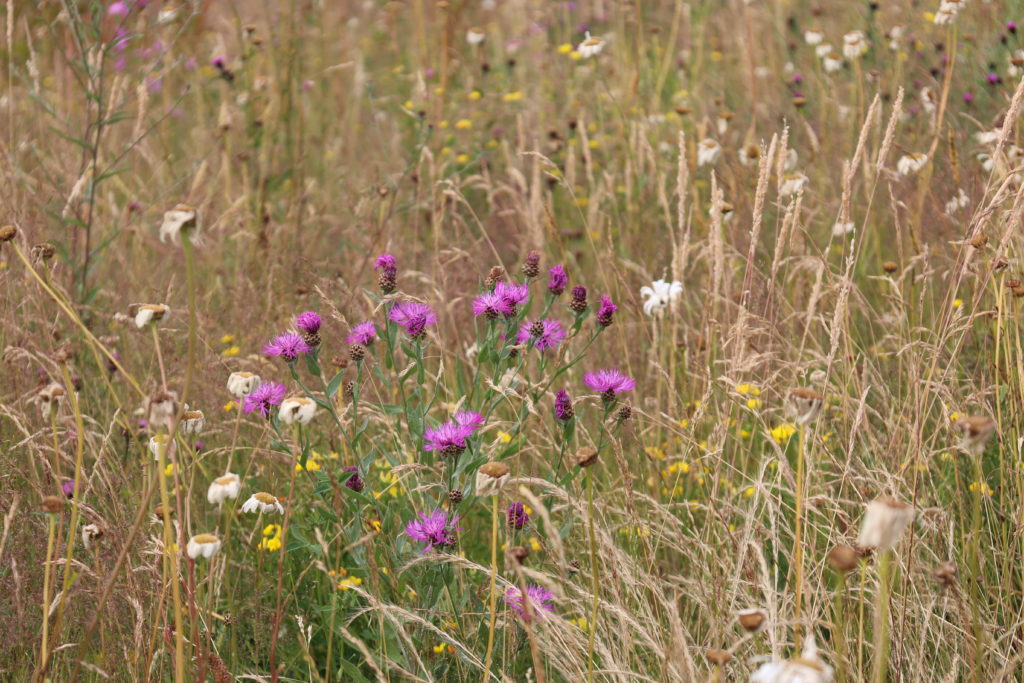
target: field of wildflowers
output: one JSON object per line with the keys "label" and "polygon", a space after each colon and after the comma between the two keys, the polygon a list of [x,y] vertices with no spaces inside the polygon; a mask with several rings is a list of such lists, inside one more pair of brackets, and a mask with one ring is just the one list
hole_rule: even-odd
{"label": "field of wildflowers", "polygon": [[752,681],[756,683],[1020,680],[1024,669],[1024,130],[1022,0],[622,0],[337,0],[5,0],[2,5],[0,256],[0,679],[14,681]]}

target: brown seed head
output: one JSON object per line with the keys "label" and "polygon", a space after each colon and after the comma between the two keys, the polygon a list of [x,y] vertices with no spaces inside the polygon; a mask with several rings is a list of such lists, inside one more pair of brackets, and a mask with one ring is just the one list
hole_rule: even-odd
{"label": "brown seed head", "polygon": [[522,546],[516,546],[509,549],[508,554],[518,565],[522,565],[530,553],[529,548]]}
{"label": "brown seed head", "polygon": [[894,261],[885,261],[882,265],[883,269],[886,273],[891,274],[897,271],[899,265]]}
{"label": "brown seed head", "polygon": [[767,615],[764,610],[753,608],[742,610],[737,613],[737,619],[741,626],[747,631],[752,633],[760,631],[764,626],[767,620]]}
{"label": "brown seed head", "polygon": [[34,259],[46,261],[51,259],[55,254],[55,246],[49,243],[43,242],[35,245],[31,248],[31,254]]}
{"label": "brown seed head", "polygon": [[42,501],[42,506],[45,512],[52,514],[58,514],[63,511],[65,504],[65,500],[56,496],[45,496]]}
{"label": "brown seed head", "polygon": [[844,573],[849,572],[856,568],[860,559],[860,554],[853,547],[846,545],[837,545],[828,554],[827,561],[834,570]]}
{"label": "brown seed head", "polygon": [[17,233],[17,228],[12,225],[6,225],[0,228],[0,242],[7,242],[13,240]]}
{"label": "brown seed head", "polygon": [[576,464],[580,467],[589,467],[596,463],[598,457],[598,453],[597,449],[590,447],[582,447],[576,453]]}
{"label": "brown seed head", "polygon": [[970,245],[976,249],[980,249],[984,248],[988,241],[988,238],[986,234],[982,232],[978,232],[970,238]]}
{"label": "brown seed head", "polygon": [[720,649],[708,649],[705,654],[706,659],[712,664],[718,666],[722,666],[728,663],[732,658],[732,654],[726,650]]}
{"label": "brown seed head", "polygon": [[954,562],[948,561],[939,565],[933,572],[934,577],[941,587],[947,589],[955,585],[957,578],[957,568]]}
{"label": "brown seed head", "polygon": [[509,473],[509,467],[504,462],[492,461],[481,466],[478,470],[479,473],[495,479],[501,478]]}

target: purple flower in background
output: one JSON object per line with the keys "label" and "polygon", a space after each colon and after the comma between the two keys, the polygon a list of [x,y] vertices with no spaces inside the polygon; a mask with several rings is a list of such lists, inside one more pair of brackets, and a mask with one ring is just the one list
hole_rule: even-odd
{"label": "purple flower in background", "polygon": [[1006,29],[1011,33],[1016,33],[1017,27],[1017,23],[1014,21],[1008,21],[1006,24]]}
{"label": "purple flower in background", "polygon": [[107,14],[113,16],[126,16],[130,11],[130,5],[123,0],[119,0],[112,3],[108,6]]}
{"label": "purple flower in background", "polygon": [[529,296],[529,288],[527,284],[509,283],[500,280],[495,286],[494,293],[501,298],[514,314],[517,306],[526,302]]}
{"label": "purple flower in background", "polygon": [[595,372],[584,374],[584,383],[590,388],[600,394],[605,401],[614,400],[616,395],[635,388],[635,380],[616,369],[603,369]]}
{"label": "purple flower in background", "polygon": [[376,340],[376,329],[375,324],[371,321],[367,321],[353,326],[351,334],[346,339],[347,344],[355,344],[370,345]]}
{"label": "purple flower in background", "polygon": [[243,398],[242,409],[247,414],[257,412],[264,418],[270,418],[273,406],[280,406],[287,392],[285,385],[275,382],[264,382]]}
{"label": "purple flower in background", "polygon": [[994,72],[989,72],[986,76],[988,83],[992,85],[998,84],[1000,82],[1000,78],[998,74]]}
{"label": "purple flower in background", "polygon": [[561,390],[556,393],[554,407],[556,419],[563,421],[571,420],[574,416],[574,411],[571,398],[566,390]]}
{"label": "purple flower in background", "polygon": [[364,490],[365,486],[365,482],[361,478],[358,472],[358,468],[354,466],[342,467],[342,472],[352,472],[351,476],[345,481],[345,486],[350,489],[356,492],[360,492]]}
{"label": "purple flower in background", "polygon": [[476,431],[479,427],[483,425],[485,421],[484,417],[480,413],[473,411],[460,411],[454,415],[454,422],[463,427],[471,429],[470,434]]}
{"label": "purple flower in background", "polygon": [[508,525],[516,530],[520,530],[526,526],[529,521],[529,516],[523,503],[516,501],[509,505],[507,512]]}
{"label": "purple flower in background", "polygon": [[322,324],[322,319],[317,313],[310,311],[299,314],[294,320],[297,328],[302,332],[309,334],[314,334],[318,333]]}
{"label": "purple flower in background", "polygon": [[964,102],[968,104],[972,103],[974,99],[973,93],[968,91],[963,93],[962,97]]}
{"label": "purple flower in background", "polygon": [[557,296],[563,293],[568,284],[568,277],[563,266],[560,264],[552,267],[549,271],[549,276],[548,291]]}
{"label": "purple flower in background", "polygon": [[216,56],[211,61],[211,65],[219,70],[224,70],[226,66],[226,58],[222,56]]}
{"label": "purple flower in background", "polygon": [[402,327],[410,337],[415,339],[424,336],[426,325],[435,325],[437,321],[436,316],[428,305],[412,301],[405,301],[395,305],[389,313],[389,319]]}
{"label": "purple flower in background", "polygon": [[459,456],[466,448],[466,439],[476,431],[476,426],[472,424],[461,424],[455,421],[443,423],[437,427],[426,430],[423,437],[426,442],[424,446],[424,451],[439,451],[443,457]]}
{"label": "purple flower in background", "polygon": [[75,482],[72,478],[72,480],[68,480],[62,483],[62,490],[65,496],[69,498],[73,497],[75,486]]}
{"label": "purple flower in background", "polygon": [[272,356],[280,356],[288,362],[293,362],[300,356],[313,350],[300,335],[295,333],[285,333],[274,338],[270,343],[265,345],[262,350],[265,355]]}
{"label": "purple flower in background", "polygon": [[613,321],[613,317],[618,308],[607,295],[601,295],[600,299],[601,304],[596,317],[599,324],[603,327],[607,327],[611,325]]}
{"label": "purple flower in background", "polygon": [[516,339],[517,344],[526,344],[532,340],[534,347],[541,351],[557,347],[565,339],[566,334],[559,322],[553,319],[545,319],[534,321],[524,321],[518,332]]}
{"label": "purple flower in background", "polygon": [[425,553],[436,546],[449,547],[455,545],[455,533],[462,529],[456,526],[460,518],[456,515],[449,518],[447,514],[443,509],[437,509],[430,514],[418,513],[419,519],[411,520],[407,525],[405,533],[409,538],[427,544],[420,553]]}
{"label": "purple flower in background", "polygon": [[[533,615],[543,619],[543,611],[554,612],[553,596],[548,590],[536,585],[531,584],[526,587],[526,600]],[[509,588],[503,597],[503,601],[517,613],[523,619],[529,621],[530,617],[524,606],[524,601],[522,593],[519,588]]]}
{"label": "purple flower in background", "polygon": [[477,296],[473,302],[472,306],[472,310],[475,316],[485,315],[489,319],[495,319],[501,315],[507,316],[513,314],[513,308],[505,299],[505,298],[494,292],[486,292]]}
{"label": "purple flower in background", "polygon": [[393,255],[385,253],[380,255],[376,258],[374,269],[377,270],[382,270],[386,272],[397,273],[397,261]]}

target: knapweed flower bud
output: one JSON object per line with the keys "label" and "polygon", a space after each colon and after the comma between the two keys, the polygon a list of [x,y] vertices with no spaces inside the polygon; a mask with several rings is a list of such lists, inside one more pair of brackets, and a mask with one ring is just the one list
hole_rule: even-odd
{"label": "knapweed flower bud", "polygon": [[239,371],[231,373],[228,379],[227,386],[228,391],[237,398],[241,399],[253,392],[261,384],[261,378],[257,375],[250,372]]}
{"label": "knapweed flower bud", "polygon": [[293,397],[283,400],[280,406],[278,416],[282,423],[289,425],[296,424],[305,425],[309,423],[317,412],[317,404],[311,399],[304,397]]}
{"label": "knapweed flower bud", "polygon": [[284,514],[284,508],[276,497],[269,493],[260,491],[252,494],[242,505],[241,510],[244,513],[249,513],[272,514],[270,513]]}
{"label": "knapweed flower bud", "polygon": [[294,320],[297,329],[299,333],[303,338],[307,345],[315,348],[322,342],[319,333],[322,323],[321,317],[316,313],[311,311],[307,311],[298,315]]}
{"label": "knapweed flower bud", "polygon": [[559,264],[549,269],[549,280],[547,288],[549,292],[556,296],[561,295],[564,291],[568,284],[568,278],[563,266]]}
{"label": "knapweed flower bud", "polygon": [[204,533],[196,535],[189,539],[187,546],[188,557],[194,560],[200,557],[211,558],[219,552],[221,545],[221,541],[213,534]]}
{"label": "knapweed flower bud", "polygon": [[100,539],[105,534],[102,528],[95,524],[88,524],[83,527],[81,533],[82,542],[86,550],[91,549],[92,544]]}
{"label": "knapweed flower bud", "polygon": [[144,328],[147,324],[162,321],[170,312],[170,308],[165,304],[133,304],[128,310],[133,317],[135,326],[140,329]]}
{"label": "knapweed flower bud", "polygon": [[884,551],[894,548],[899,542],[908,526],[913,522],[916,511],[912,506],[889,498],[881,498],[868,503],[858,541],[858,545],[870,548],[877,548]]}
{"label": "knapweed flower bud", "polygon": [[572,297],[568,307],[577,314],[582,314],[587,308],[587,291],[585,287],[580,285],[572,287]]}
{"label": "knapweed flower bud", "polygon": [[375,263],[375,270],[379,270],[378,277],[378,284],[383,294],[389,294],[395,291],[397,284],[397,262],[394,256],[386,253],[378,256]]}
{"label": "knapweed flower bud", "polygon": [[364,360],[365,356],[365,347],[359,343],[350,345],[349,351],[350,359],[354,362],[358,363]]}
{"label": "knapweed flower bud", "polygon": [[166,242],[166,238],[170,238],[172,243],[177,244],[182,230],[197,229],[197,213],[196,209],[186,204],[179,204],[172,209],[164,213],[163,220],[159,232],[160,243]]}
{"label": "knapweed flower bud", "polygon": [[491,461],[481,466],[478,470],[476,478],[476,493],[480,496],[492,496],[498,494],[507,482],[509,478],[509,467],[504,463],[496,461]]}
{"label": "knapweed flower bud", "polygon": [[726,650],[722,649],[710,649],[705,652],[705,656],[708,662],[716,666],[723,666],[732,660],[732,654]]}
{"label": "knapweed flower bud", "polygon": [[522,502],[517,501],[510,504],[507,510],[507,519],[509,527],[518,530],[523,528],[529,523],[529,516]]}
{"label": "knapweed flower bud", "polygon": [[750,633],[755,633],[761,631],[767,623],[768,614],[763,610],[756,608],[749,608],[737,612],[737,620],[743,629]]}
{"label": "knapweed flower bud", "polygon": [[600,300],[601,304],[596,317],[598,324],[604,327],[610,326],[613,322],[613,317],[618,308],[607,295],[601,295]]}
{"label": "knapweed flower bud", "polygon": [[464,495],[461,489],[456,488],[450,490],[448,494],[449,499],[452,504],[458,504],[462,502]]}
{"label": "knapweed flower bud", "polygon": [[198,410],[187,410],[183,413],[179,427],[184,434],[188,435],[201,433],[205,426],[205,417],[203,412]]}
{"label": "knapweed flower bud", "polygon": [[497,283],[502,280],[505,274],[504,268],[500,266],[493,266],[484,281],[484,289],[489,291],[494,289]]}
{"label": "knapweed flower bud", "polygon": [[13,240],[17,234],[17,228],[12,225],[7,225],[0,227],[0,242],[8,242]]}
{"label": "knapweed flower bud", "polygon": [[574,411],[571,398],[566,390],[559,390],[556,395],[554,404],[555,418],[561,421],[568,421],[574,417]]}
{"label": "knapweed flower bud", "polygon": [[229,499],[236,499],[240,493],[241,485],[241,478],[236,474],[229,472],[224,475],[216,479],[210,484],[207,494],[208,502],[219,506]]}
{"label": "knapweed flower bud", "polygon": [[962,435],[957,447],[966,453],[979,456],[983,453],[987,442],[996,431],[996,422],[988,416],[965,416],[958,419],[953,425]]}
{"label": "knapweed flower bud", "polygon": [[885,261],[882,265],[884,271],[888,274],[895,273],[898,269],[898,264],[893,261]]}
{"label": "knapweed flower bud", "polygon": [[590,447],[582,447],[576,451],[576,464],[580,467],[586,468],[591,466],[597,462],[598,457],[598,453],[597,449]]}
{"label": "knapweed flower bud", "polygon": [[521,270],[526,278],[536,278],[539,274],[539,270],[540,254],[536,251],[530,251],[527,255]]}
{"label": "knapweed flower bud", "polygon": [[42,499],[42,507],[45,512],[49,514],[60,514],[63,510],[65,506],[65,500],[57,496],[47,496]]}
{"label": "knapweed flower bud", "polygon": [[619,409],[617,414],[617,418],[619,422],[623,422],[631,418],[632,414],[632,407],[628,404],[623,404]]}
{"label": "knapweed flower bud", "polygon": [[837,545],[828,552],[827,559],[829,565],[836,571],[844,573],[850,572],[856,568],[860,560],[860,553],[852,547],[847,545]]}
{"label": "knapweed flower bud", "polygon": [[824,404],[824,395],[814,390],[804,387],[795,387],[788,392],[786,403],[786,412],[798,425],[805,425],[815,420],[819,415]]}
{"label": "knapweed flower bud", "polygon": [[345,486],[350,489],[358,493],[365,489],[365,483],[359,475],[357,467],[349,466],[342,469],[343,472],[350,472],[351,476],[345,481]]}

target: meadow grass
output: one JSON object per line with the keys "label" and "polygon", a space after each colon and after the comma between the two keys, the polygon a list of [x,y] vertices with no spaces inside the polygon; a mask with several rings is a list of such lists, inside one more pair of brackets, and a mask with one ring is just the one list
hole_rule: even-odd
{"label": "meadow grass", "polygon": [[1022,346],[1024,158],[1018,123],[1024,101],[1021,1],[821,2],[790,0],[328,2],[7,0],[4,5],[0,235],[0,517],[0,676],[6,680],[509,681],[1018,681],[1024,668],[1024,350]]}

